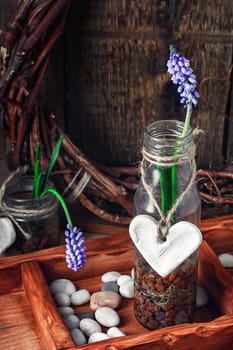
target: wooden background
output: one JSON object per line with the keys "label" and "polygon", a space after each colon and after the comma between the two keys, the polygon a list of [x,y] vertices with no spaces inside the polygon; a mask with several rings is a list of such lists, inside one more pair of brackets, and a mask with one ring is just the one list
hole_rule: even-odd
{"label": "wooden background", "polygon": [[[232,118],[228,118],[232,113],[232,68],[233,8],[231,0],[185,0],[179,1],[169,0],[73,0],[63,36],[56,45],[41,95],[48,103],[73,141],[91,158],[107,164],[123,165],[134,164],[141,159],[140,149],[145,127],[154,120],[165,119],[177,119],[184,120],[185,113],[179,103],[179,99],[166,71],[166,64],[169,53],[169,44],[175,44],[180,53],[188,58],[197,77],[201,96],[197,109],[193,112],[192,126],[202,128],[206,133],[199,146],[197,160],[199,168],[221,168],[226,160],[229,165],[233,159]],[[16,4],[17,0],[0,0],[0,25],[3,29]]]}

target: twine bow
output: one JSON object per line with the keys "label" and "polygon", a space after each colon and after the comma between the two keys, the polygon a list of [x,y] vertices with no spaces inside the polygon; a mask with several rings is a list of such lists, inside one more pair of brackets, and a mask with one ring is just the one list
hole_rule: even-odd
{"label": "twine bow", "polygon": [[[155,208],[156,208],[160,217],[158,227],[161,240],[165,240],[168,233],[169,228],[171,225],[171,220],[173,215],[176,211],[178,207],[183,201],[186,196],[190,190],[192,186],[196,176],[196,163],[194,158],[195,156],[195,144],[189,151],[182,156],[174,155],[166,157],[162,157],[156,156],[143,148],[142,151],[143,158],[141,164],[141,180],[144,187]],[[154,165],[164,167],[169,167],[182,164],[188,162],[186,161],[191,160],[191,169],[192,173],[188,183],[185,189],[176,199],[176,201],[172,208],[169,210],[166,216],[163,213],[153,193],[152,188],[147,182],[146,179],[144,167],[144,162],[146,161]]]}

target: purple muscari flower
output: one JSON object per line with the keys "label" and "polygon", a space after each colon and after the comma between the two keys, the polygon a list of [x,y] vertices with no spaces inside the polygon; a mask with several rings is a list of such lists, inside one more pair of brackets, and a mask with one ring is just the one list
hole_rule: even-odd
{"label": "purple muscari flower", "polygon": [[179,85],[178,89],[178,93],[180,94],[181,99],[180,101],[186,109],[188,105],[191,110],[192,107],[192,103],[195,107],[197,104],[197,98],[199,97],[199,93],[196,89],[196,84],[197,84],[195,75],[193,74],[193,70],[189,67],[190,63],[185,57],[181,57],[175,50],[172,45],[170,48],[170,57],[167,63],[168,71],[172,76],[171,81],[172,79],[173,83]]}
{"label": "purple muscari flower", "polygon": [[65,232],[66,254],[66,258],[67,266],[71,269],[75,271],[76,271],[84,266],[86,260],[86,256],[85,252],[86,248],[84,244],[84,241],[83,234],[79,228],[75,227],[71,228],[71,225],[67,224],[67,229]]}

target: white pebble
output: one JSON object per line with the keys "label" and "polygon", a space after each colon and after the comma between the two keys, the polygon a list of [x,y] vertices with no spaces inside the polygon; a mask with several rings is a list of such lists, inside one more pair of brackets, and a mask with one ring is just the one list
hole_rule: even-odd
{"label": "white pebble", "polygon": [[201,307],[207,304],[208,300],[208,295],[206,291],[203,287],[198,286],[197,289],[196,301],[196,305],[197,307]]}
{"label": "white pebble", "polygon": [[124,274],[122,274],[117,280],[117,284],[120,286],[125,283],[129,281],[132,281],[132,277],[128,275]]}
{"label": "white pebble", "polygon": [[49,287],[52,294],[63,293],[65,293],[69,295],[73,294],[76,290],[76,288],[73,282],[67,279],[56,279],[51,283]]}
{"label": "white pebble", "polygon": [[98,323],[106,327],[112,327],[117,326],[120,322],[120,318],[117,312],[113,309],[109,307],[101,307],[95,311],[95,317]]}
{"label": "white pebble", "polygon": [[65,293],[57,293],[56,295],[55,293],[54,299],[57,305],[60,306],[69,306],[71,303],[71,299],[69,295]]}
{"label": "white pebble", "polygon": [[133,280],[131,280],[125,283],[120,286],[119,293],[120,293],[122,297],[129,298],[133,298],[134,296],[134,284]]}
{"label": "white pebble", "polygon": [[90,337],[88,341],[88,343],[91,343],[99,341],[108,339],[110,338],[106,333],[100,332],[95,332],[97,333],[93,333]]}
{"label": "white pebble", "polygon": [[107,334],[108,335],[112,338],[114,337],[125,336],[125,332],[124,334],[118,327],[112,327],[108,329]]}
{"label": "white pebble", "polygon": [[81,330],[85,335],[89,337],[90,336],[94,333],[99,332],[103,331],[102,330],[101,326],[96,321],[92,319],[85,318],[81,320],[79,326]]}
{"label": "white pebble", "polygon": [[0,218],[0,254],[4,253],[7,248],[11,246],[14,242],[16,238],[16,234],[14,226],[9,218],[5,217],[1,217],[3,218]]}
{"label": "white pebble", "polygon": [[90,294],[88,290],[84,289],[80,289],[80,290],[74,292],[71,296],[71,303],[74,305],[82,305],[88,302],[89,302],[90,298]]}
{"label": "white pebble", "polygon": [[83,345],[87,343],[87,340],[85,336],[81,330],[76,328],[70,330],[71,334],[71,335],[76,345]]}
{"label": "white pebble", "polygon": [[117,281],[117,280],[121,274],[119,272],[115,271],[111,271],[104,273],[101,277],[102,282],[104,282],[104,283]]}
{"label": "white pebble", "polygon": [[223,253],[218,256],[219,258],[219,259],[223,265],[225,267],[229,268],[233,267],[233,255],[228,253]]}
{"label": "white pebble", "polygon": [[66,306],[60,306],[62,307],[58,307],[58,309],[59,313],[63,316],[68,316],[66,315],[74,314],[74,311],[72,307]]}
{"label": "white pebble", "polygon": [[80,323],[80,322],[79,318],[75,315],[68,315],[63,318],[64,322],[66,325],[68,329],[78,328]]}

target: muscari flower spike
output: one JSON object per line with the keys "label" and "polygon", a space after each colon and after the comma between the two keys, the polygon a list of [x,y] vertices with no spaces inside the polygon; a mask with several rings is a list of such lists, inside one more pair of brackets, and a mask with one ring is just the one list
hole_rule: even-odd
{"label": "muscari flower spike", "polygon": [[193,71],[190,67],[190,61],[184,57],[182,57],[178,54],[173,46],[170,46],[170,55],[169,59],[167,63],[168,71],[172,76],[171,81],[172,79],[173,83],[179,85],[178,90],[179,95],[180,93],[181,100],[180,102],[185,106],[183,107],[190,109],[190,113],[192,110],[192,105],[197,106],[197,98],[199,97],[199,93],[196,89],[196,83],[197,85],[195,74],[194,76]]}
{"label": "muscari flower spike", "polygon": [[84,244],[84,240],[82,231],[78,228],[77,227],[73,227],[69,224],[67,224],[67,229],[65,232],[66,254],[66,258],[67,266],[71,269],[75,271],[85,266],[84,265],[86,260],[86,256],[85,252],[86,248]]}

